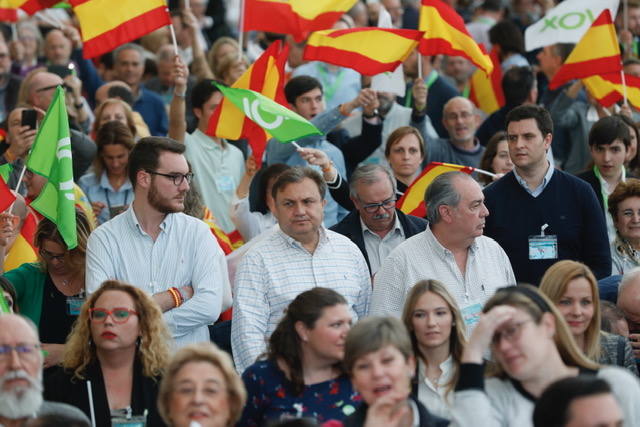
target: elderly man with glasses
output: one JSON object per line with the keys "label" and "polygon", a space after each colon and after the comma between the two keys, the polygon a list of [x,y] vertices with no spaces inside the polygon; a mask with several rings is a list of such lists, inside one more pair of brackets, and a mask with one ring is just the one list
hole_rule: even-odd
{"label": "elderly man with glasses", "polygon": [[140,140],[131,152],[129,159],[129,175],[134,191],[134,199],[127,211],[106,222],[92,233],[87,244],[86,290],[91,294],[106,280],[113,279],[133,284],[151,294],[164,313],[164,317],[178,346],[210,340],[207,326],[217,320],[221,310],[231,305],[231,295],[226,262],[222,251],[205,223],[183,213],[185,200],[193,175],[184,156],[185,146],[166,137],[148,137]]}
{"label": "elderly man with glasses", "polygon": [[374,164],[367,164],[357,168],[352,175],[350,181],[350,198],[356,208],[339,223],[330,229],[344,235],[353,241],[364,255],[372,275],[378,271],[382,262],[393,249],[408,238],[423,231],[427,225],[427,221],[421,218],[406,215],[396,208],[396,181],[391,171],[383,166]]}
{"label": "elderly man with glasses", "polygon": [[43,356],[41,350],[36,326],[28,319],[18,315],[8,314],[0,314],[0,425],[8,427],[21,426],[29,419],[36,416],[53,415],[65,415],[76,421],[89,423],[87,417],[78,409],[65,404],[44,401],[42,394],[42,376]]}

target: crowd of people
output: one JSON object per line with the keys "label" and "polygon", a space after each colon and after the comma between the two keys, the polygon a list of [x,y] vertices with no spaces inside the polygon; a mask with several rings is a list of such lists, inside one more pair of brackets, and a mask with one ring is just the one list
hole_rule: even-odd
{"label": "crowd of people", "polygon": [[[48,9],[12,25],[0,23],[0,174],[17,199],[0,217],[0,399],[0,426],[88,426],[135,425],[189,427],[228,426],[580,426],[640,426],[640,187],[639,110],[623,101],[605,109],[578,80],[551,91],[548,86],[575,45],[560,42],[525,52],[524,31],[560,2],[552,0],[446,0],[464,19],[472,38],[497,54],[505,105],[487,115],[469,94],[474,65],[465,57],[408,55],[402,66],[403,91],[383,90],[355,70],[303,59],[304,43],[284,35],[253,31],[237,43],[238,6],[235,1],[169,1],[176,45],[167,26],[92,60],[84,59],[77,21],[68,8]],[[223,139],[210,133],[210,119],[224,98],[218,85],[232,86],[275,41],[289,46],[284,89],[287,106],[322,131],[289,144],[268,139],[262,156],[254,156],[254,141]],[[45,192],[48,178],[26,167],[30,149],[58,86],[64,89],[69,120],[74,182],[76,247],[69,248],[55,218],[45,217],[31,204]],[[359,1],[333,25],[337,30],[375,25],[387,11],[395,28],[418,28],[419,0]],[[640,76],[640,2],[629,0],[615,18],[626,73]],[[432,176],[424,194],[425,215],[409,215],[402,204],[432,161],[474,168],[477,172],[451,171]]]}

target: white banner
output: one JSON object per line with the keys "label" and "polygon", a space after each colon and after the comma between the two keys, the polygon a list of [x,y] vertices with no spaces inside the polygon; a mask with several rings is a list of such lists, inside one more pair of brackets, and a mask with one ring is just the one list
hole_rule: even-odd
{"label": "white banner", "polygon": [[546,14],[542,19],[527,28],[525,32],[525,50],[529,51],[557,43],[577,43],[600,13],[606,8],[610,9],[612,17],[615,20],[620,0],[565,0]]}

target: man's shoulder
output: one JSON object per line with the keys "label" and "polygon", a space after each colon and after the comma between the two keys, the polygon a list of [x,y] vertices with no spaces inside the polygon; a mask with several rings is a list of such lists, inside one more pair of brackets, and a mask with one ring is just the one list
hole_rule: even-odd
{"label": "man's shoulder", "polygon": [[404,213],[398,209],[395,210],[406,236],[408,232],[412,235],[406,237],[411,237],[416,234],[425,230],[428,225],[428,221],[426,219],[422,218],[412,215],[408,215]]}
{"label": "man's shoulder", "polygon": [[506,190],[513,188],[514,183],[517,184],[517,183],[513,170],[501,178],[493,182],[484,188],[483,192],[487,198],[504,193]]}
{"label": "man's shoulder", "polygon": [[143,86],[141,86],[141,95],[137,102],[136,103],[140,102],[149,103],[153,103],[157,104],[158,103],[162,104],[164,109],[164,104],[162,98],[155,92]]}
{"label": "man's shoulder", "polygon": [[43,401],[43,402],[37,414],[38,416],[53,415],[62,415],[73,419],[77,421],[82,421],[86,423],[90,423],[90,421],[84,412],[77,408],[68,404],[57,402],[47,401]]}
{"label": "man's shoulder", "polygon": [[[545,191],[553,184],[558,190],[568,195],[579,196],[583,196],[587,193],[595,196],[590,184],[583,178],[571,174],[567,172],[556,169],[553,174],[548,186]],[[588,174],[584,175],[588,177]]]}
{"label": "man's shoulder", "polygon": [[408,238],[397,246],[391,252],[388,257],[391,258],[395,258],[396,260],[408,258],[415,260],[415,256],[416,252],[420,252],[424,250],[424,249],[427,244],[426,228],[425,226],[425,230],[414,235]]}
{"label": "man's shoulder", "polygon": [[350,235],[355,234],[362,231],[359,219],[360,219],[359,214],[357,210],[353,210],[338,223],[329,228],[329,230],[346,236]]}

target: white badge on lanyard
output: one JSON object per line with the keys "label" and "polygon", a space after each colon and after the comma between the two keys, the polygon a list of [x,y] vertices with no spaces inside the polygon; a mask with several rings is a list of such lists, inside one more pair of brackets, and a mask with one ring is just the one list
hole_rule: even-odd
{"label": "white badge on lanyard", "polygon": [[544,224],[541,228],[540,235],[529,236],[529,259],[531,260],[558,259],[558,251],[557,236],[553,235],[545,235],[545,230],[548,226],[548,224]]}
{"label": "white badge on lanyard", "polygon": [[222,193],[235,191],[236,187],[235,182],[232,176],[228,175],[215,175],[215,181],[217,189]]}

